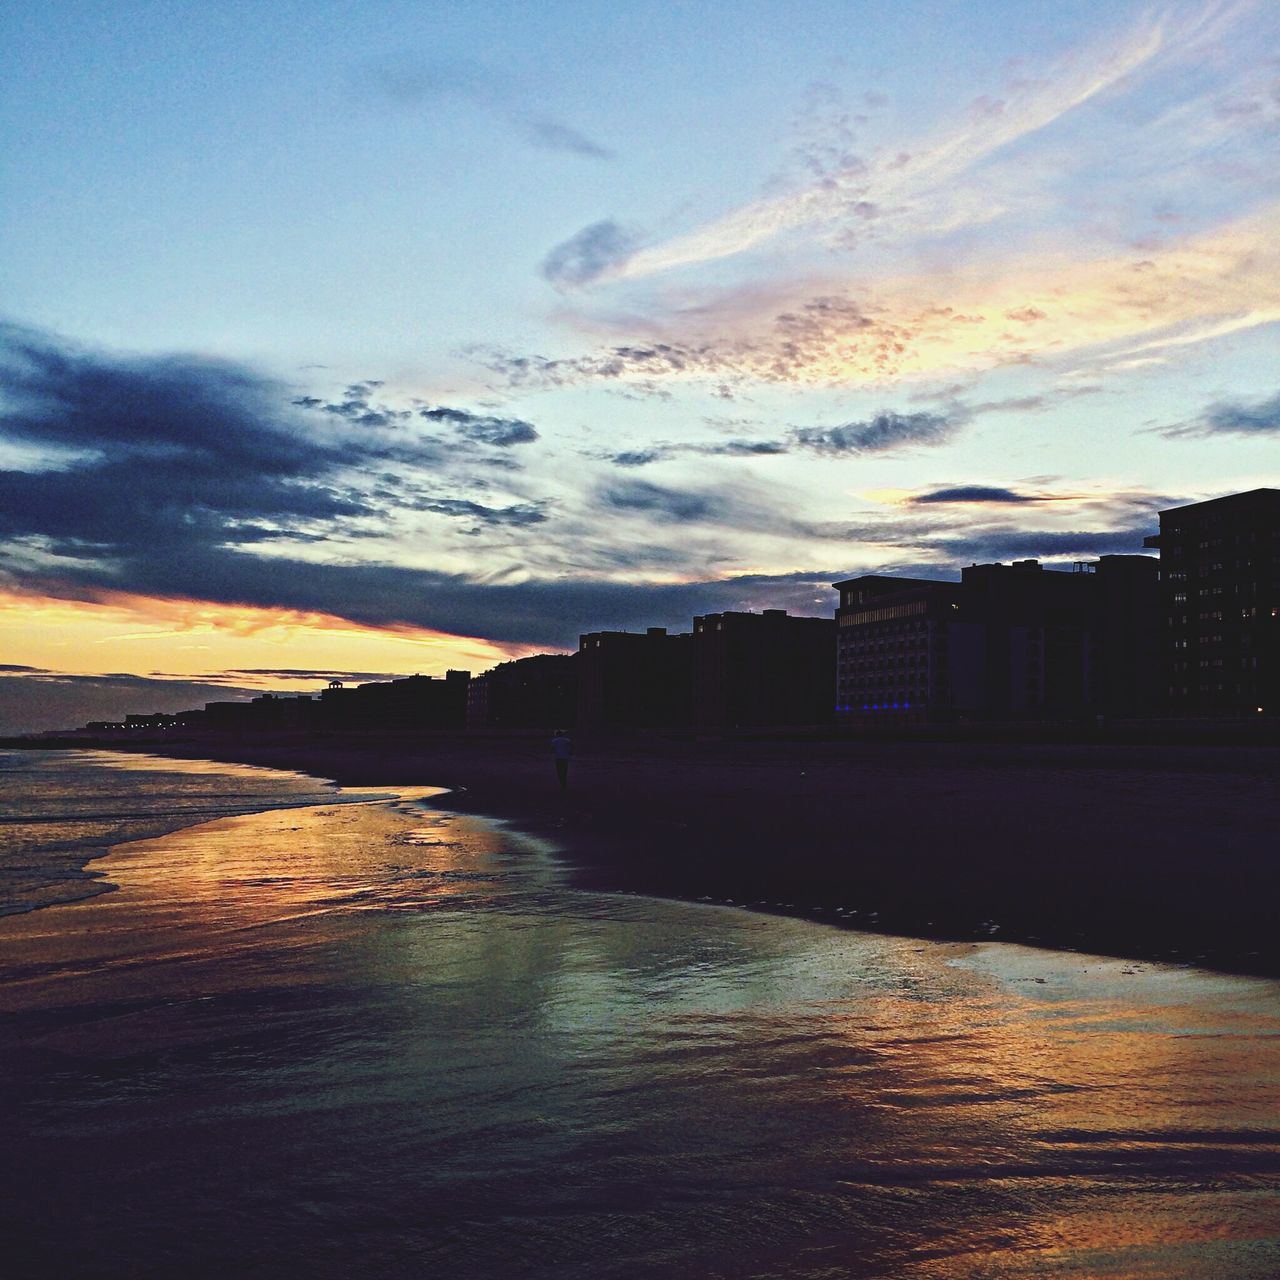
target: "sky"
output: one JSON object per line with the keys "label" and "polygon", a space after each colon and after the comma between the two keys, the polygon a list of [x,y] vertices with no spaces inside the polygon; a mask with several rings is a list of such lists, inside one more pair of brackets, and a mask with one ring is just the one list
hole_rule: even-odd
{"label": "sky", "polygon": [[1160,509],[1280,481],[1280,7],[1267,0],[1165,3],[920,0],[700,3],[156,2],[0,1],[0,537],[0,733],[353,680],[488,667],[533,652],[573,649],[582,631],[689,626],[694,613],[772,607],[829,615],[833,581],[868,571],[948,578],[970,563],[1033,557],[1058,568],[1109,553],[1139,553]]}

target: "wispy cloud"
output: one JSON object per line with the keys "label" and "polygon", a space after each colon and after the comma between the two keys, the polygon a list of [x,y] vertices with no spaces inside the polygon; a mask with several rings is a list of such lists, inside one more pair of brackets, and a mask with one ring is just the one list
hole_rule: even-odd
{"label": "wispy cloud", "polygon": [[1218,4],[1194,12],[1171,9],[1144,17],[1133,29],[1063,57],[1035,74],[1023,73],[996,94],[977,98],[961,114],[960,124],[871,158],[840,151],[837,164],[825,163],[817,181],[797,191],[752,202],[688,232],[616,257],[571,283],[583,284],[599,278],[631,280],[738,255],[786,233],[809,227],[846,245],[857,241],[873,223],[879,235],[901,236],[928,228],[951,230],[967,222],[988,220],[993,214],[992,199],[957,199],[957,181],[989,157],[1050,126],[1088,102],[1125,83],[1152,63],[1190,50],[1232,16],[1236,7]]}
{"label": "wispy cloud", "polygon": [[1161,247],[1074,260],[1062,253],[990,257],[935,272],[870,279],[836,288],[832,281],[780,280],[703,296],[699,304],[647,322],[649,340],[608,345],[586,355],[555,358],[478,350],[472,353],[511,386],[564,386],[593,381],[646,382],[699,379],[722,383],[776,382],[834,386],[981,372],[998,366],[1033,362],[1069,364],[1086,352],[1096,371],[1136,354],[1202,342],[1280,321],[1280,244],[1274,236],[1280,205],[1271,205],[1226,225]]}
{"label": "wispy cloud", "polygon": [[1167,438],[1204,437],[1231,435],[1259,438],[1272,437],[1280,438],[1280,392],[1270,397],[1249,401],[1221,401],[1211,404],[1194,420],[1163,429],[1159,432]]}
{"label": "wispy cloud", "polygon": [[949,442],[972,415],[958,404],[946,412],[924,412],[902,413],[885,409],[868,418],[826,426],[791,427],[781,439],[734,439],[722,441],[662,442],[643,448],[603,455],[605,459],[621,467],[635,468],[682,456],[757,458],[802,452],[828,458],[892,453],[916,446],[934,447]]}
{"label": "wispy cloud", "polygon": [[868,420],[827,428],[801,428],[792,433],[797,445],[823,456],[832,457],[850,454],[880,453],[912,445],[937,445],[950,439],[967,418],[963,412],[944,414],[921,412],[907,414],[883,412]]}
{"label": "wispy cloud", "polygon": [[529,92],[524,95],[505,77],[475,62],[443,62],[405,56],[368,65],[362,72],[360,86],[402,107],[428,108],[445,101],[463,102],[504,122],[525,144],[593,159],[611,159],[615,153],[578,129],[547,113]]}

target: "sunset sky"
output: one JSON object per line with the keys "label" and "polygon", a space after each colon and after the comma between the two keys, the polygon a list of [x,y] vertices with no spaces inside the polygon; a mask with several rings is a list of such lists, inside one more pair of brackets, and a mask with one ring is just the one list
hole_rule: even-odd
{"label": "sunset sky", "polygon": [[1158,509],[1280,480],[1280,7],[1270,0],[1158,4],[920,0],[705,4],[90,1],[0,4],[0,165],[0,731],[52,727],[128,711],[174,710],[249,690],[306,691],[329,679],[484,669],[510,656],[573,646],[581,630],[689,625],[693,613],[737,607],[829,613],[832,580],[869,570],[946,577],[972,562],[1034,557],[1057,564],[1140,548]]}

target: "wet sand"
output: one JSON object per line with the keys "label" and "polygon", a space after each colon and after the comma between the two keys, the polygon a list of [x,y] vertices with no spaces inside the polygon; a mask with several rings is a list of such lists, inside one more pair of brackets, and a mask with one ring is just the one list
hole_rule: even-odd
{"label": "wet sand", "polygon": [[458,810],[503,816],[555,837],[581,884],[732,902],[920,936],[1007,939],[1270,974],[1280,973],[1280,751],[1267,747],[928,742],[699,742],[661,738],[629,742],[577,741],[568,794],[560,795],[545,740],[384,735],[279,735],[242,741],[217,735],[148,745],[143,749],[304,770],[350,785],[439,785],[452,789],[445,803]]}

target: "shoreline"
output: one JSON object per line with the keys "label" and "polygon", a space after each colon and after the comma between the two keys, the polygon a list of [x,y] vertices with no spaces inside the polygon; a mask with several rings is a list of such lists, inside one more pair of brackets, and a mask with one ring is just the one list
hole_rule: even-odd
{"label": "shoreline", "polygon": [[442,809],[503,819],[556,842],[578,886],[727,903],[871,931],[959,941],[998,940],[1271,976],[1280,976],[1280,859],[1274,854],[1280,795],[1280,754],[1268,747],[1163,747],[1092,744],[716,741],[654,738],[576,743],[568,793],[560,795],[544,738],[280,734],[240,740],[221,735],[65,745],[256,765],[308,773],[345,787],[432,785],[449,789],[431,802]]}

